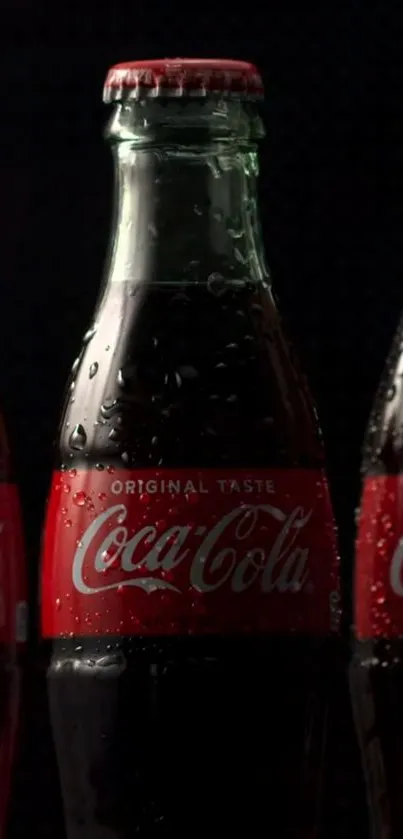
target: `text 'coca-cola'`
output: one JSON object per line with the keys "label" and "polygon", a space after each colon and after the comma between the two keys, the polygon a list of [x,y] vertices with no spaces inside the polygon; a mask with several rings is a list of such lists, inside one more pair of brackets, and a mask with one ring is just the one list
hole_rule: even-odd
{"label": "text 'coca-cola'", "polygon": [[42,571],[42,630],[44,636],[140,635],[297,631],[326,633],[337,628],[339,599],[339,569],[334,528],[326,480],[322,472],[310,470],[176,470],[141,470],[133,472],[111,468],[103,470],[73,470],[54,473],[48,509]]}

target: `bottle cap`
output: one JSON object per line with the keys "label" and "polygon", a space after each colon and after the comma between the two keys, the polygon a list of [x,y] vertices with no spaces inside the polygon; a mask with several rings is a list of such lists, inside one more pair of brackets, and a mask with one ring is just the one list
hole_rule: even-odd
{"label": "bottle cap", "polygon": [[106,103],[116,101],[135,100],[147,98],[200,97],[217,96],[221,98],[254,100],[263,98],[263,83],[257,68],[249,62],[223,59],[173,58],[127,62],[114,65],[109,69],[104,86],[103,98]]}

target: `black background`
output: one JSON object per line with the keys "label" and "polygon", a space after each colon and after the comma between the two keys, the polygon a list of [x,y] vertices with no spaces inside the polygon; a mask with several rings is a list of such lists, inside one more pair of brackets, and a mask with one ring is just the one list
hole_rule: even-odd
{"label": "black background", "polygon": [[261,211],[268,259],[281,308],[306,369],[317,403],[326,443],[346,579],[351,573],[355,507],[359,491],[360,449],[368,413],[403,302],[403,15],[397,3],[295,5],[283,2],[231,6],[217,3],[211,8],[194,3],[182,8],[171,3],[78,2],[54,3],[2,0],[0,37],[1,99],[0,163],[1,168],[0,287],[0,391],[24,507],[32,602],[36,599],[39,536],[53,457],[52,444],[59,417],[65,381],[91,317],[102,273],[111,213],[112,167],[110,153],[101,136],[108,113],[100,98],[107,66],[122,60],[180,55],[241,58],[257,63],[263,75],[267,94],[263,112],[267,133],[261,152]]}

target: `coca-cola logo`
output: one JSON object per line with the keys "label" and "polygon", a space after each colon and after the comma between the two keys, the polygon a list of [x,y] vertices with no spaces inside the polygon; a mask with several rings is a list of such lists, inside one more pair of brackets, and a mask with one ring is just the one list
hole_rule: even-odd
{"label": "coca-cola logo", "polygon": [[[227,584],[234,593],[240,593],[257,584],[262,592],[297,592],[304,588],[308,579],[308,548],[299,546],[296,540],[311,517],[313,511],[306,512],[298,505],[289,514],[269,504],[238,506],[223,516],[209,528],[197,524],[175,525],[167,528],[161,533],[153,523],[143,526],[130,534],[127,525],[128,508],[123,504],[118,504],[107,509],[96,518],[85,531],[75,553],[72,572],[74,586],[80,593],[88,595],[126,586],[138,587],[148,593],[163,589],[180,594],[180,589],[163,575],[181,566],[181,571],[187,566],[187,586],[204,593],[212,592]],[[267,520],[276,521],[282,525],[271,545],[253,545],[253,538],[265,540],[265,533],[260,527]],[[103,578],[103,574],[118,563],[118,579],[108,583]]]}

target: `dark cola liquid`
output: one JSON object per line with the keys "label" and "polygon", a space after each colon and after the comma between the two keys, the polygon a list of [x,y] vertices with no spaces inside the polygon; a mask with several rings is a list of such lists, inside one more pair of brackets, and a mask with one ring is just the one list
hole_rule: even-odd
{"label": "dark cola liquid", "polygon": [[355,648],[350,670],[350,680],[356,726],[367,790],[371,839],[401,839],[403,823],[403,724],[402,715],[403,679],[403,642],[395,639],[392,643],[381,641],[371,642],[355,640]]}
{"label": "dark cola liquid", "polygon": [[[277,839],[321,836],[329,691],[337,677],[337,641],[301,637],[235,638],[80,638],[55,640],[49,653],[48,681],[53,732],[61,780],[68,839],[127,839],[133,837],[201,836],[216,829],[222,835],[266,836],[274,829]],[[108,464],[118,467],[208,467],[231,466],[322,467],[322,453],[308,396],[285,343],[272,297],[266,287],[225,285],[222,278],[212,276],[207,286],[155,285],[132,287],[121,283],[110,287],[102,300],[78,361],[74,366],[60,432],[60,466],[100,470]]]}

